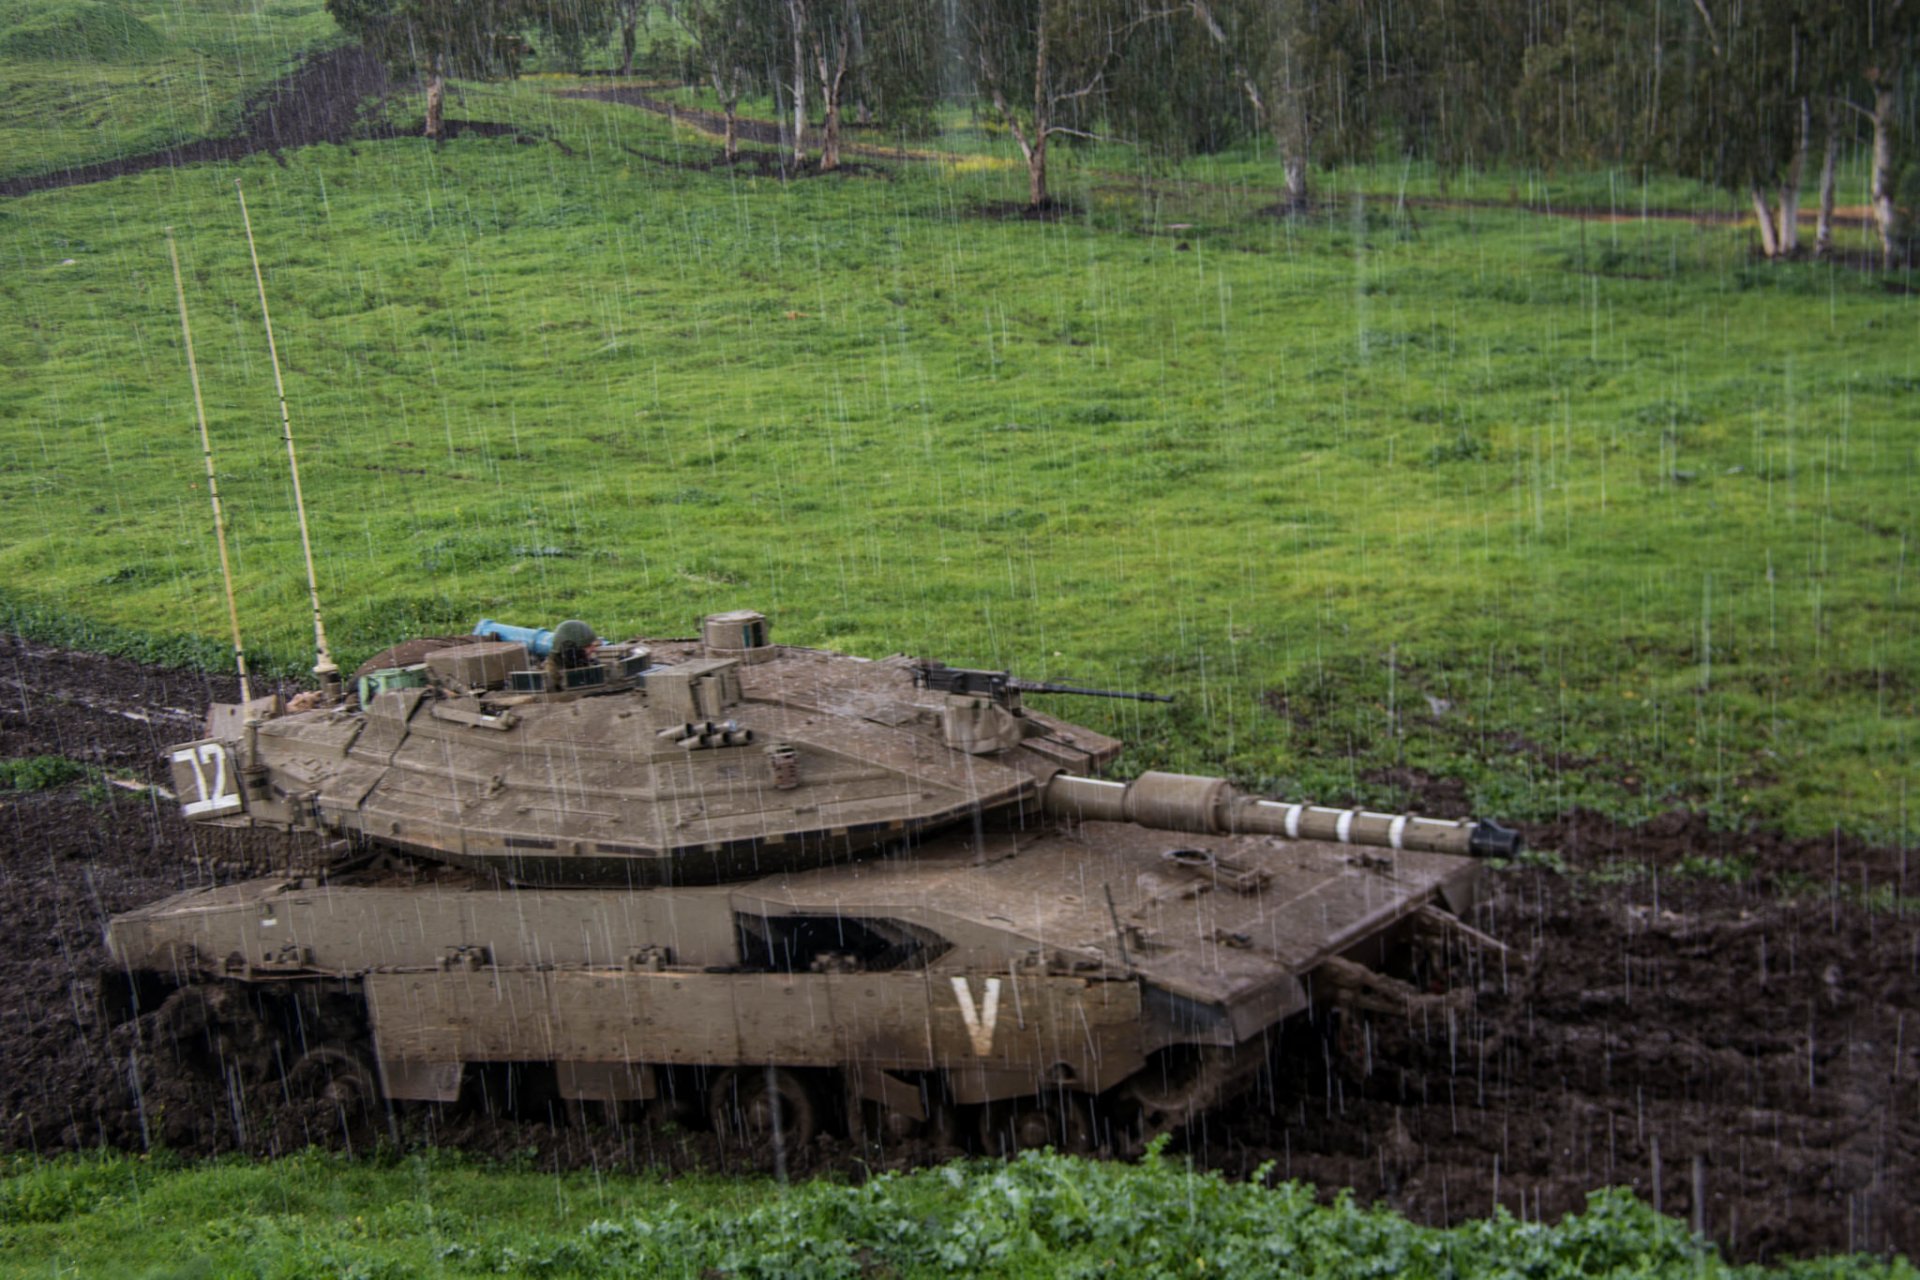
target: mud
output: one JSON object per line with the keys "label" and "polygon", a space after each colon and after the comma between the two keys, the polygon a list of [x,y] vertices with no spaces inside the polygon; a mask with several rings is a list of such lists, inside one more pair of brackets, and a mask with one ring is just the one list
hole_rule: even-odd
{"label": "mud", "polygon": [[[1717,833],[1677,812],[1631,830],[1584,813],[1527,832],[1566,867],[1507,870],[1475,923],[1511,949],[1480,954],[1469,1009],[1292,1029],[1254,1095],[1203,1121],[1178,1145],[1207,1167],[1311,1180],[1437,1223],[1486,1214],[1497,1202],[1516,1214],[1551,1219],[1580,1205],[1590,1188],[1620,1184],[1701,1225],[1739,1259],[1849,1250],[1920,1251],[1920,1075],[1920,921],[1898,909],[1907,871],[1905,855],[1845,839],[1803,842],[1761,832]],[[170,1006],[112,1026],[92,999],[106,917],[174,891],[312,852],[187,826],[159,794],[83,782],[54,791],[0,797],[0,1149],[50,1152],[98,1146],[270,1154],[307,1144],[441,1143],[548,1167],[825,1171],[856,1178],[876,1163],[840,1137],[786,1153],[728,1151],[688,1112],[661,1105],[640,1116],[574,1115],[511,1079],[478,1079],[462,1106],[357,1114],[334,1099],[292,1097],[272,1039],[245,1015]],[[7,642],[0,642],[0,755],[64,754],[131,782],[165,786],[160,749],[194,733],[200,707],[235,694],[231,681]],[[1409,776],[1396,782],[1441,811],[1461,802],[1446,782]],[[890,1148],[878,1166],[940,1159],[953,1151],[924,1141]],[[282,1083],[242,1087],[247,1073]]]}

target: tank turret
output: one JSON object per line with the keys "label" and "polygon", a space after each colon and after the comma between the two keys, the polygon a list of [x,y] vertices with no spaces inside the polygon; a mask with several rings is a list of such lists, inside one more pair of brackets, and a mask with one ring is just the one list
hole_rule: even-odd
{"label": "tank turret", "polygon": [[604,641],[578,620],[542,630],[483,620],[471,635],[407,642],[363,664],[344,700],[289,714],[272,701],[210,710],[207,735],[170,751],[176,793],[188,821],[318,833],[343,859],[323,874],[190,893],[114,919],[108,933],[126,985],[240,986],[289,1000],[314,983],[358,1001],[362,1031],[348,1053],[387,1100],[449,1100],[476,1063],[537,1064],[567,1096],[641,1102],[684,1071],[722,1125],[766,1128],[769,1115],[825,1117],[827,1093],[855,1123],[873,1111],[907,1126],[965,1114],[990,1146],[1042,1139],[1091,1146],[1100,1132],[1143,1136],[1209,1105],[1257,1066],[1271,1029],[1301,1011],[1355,989],[1417,1001],[1479,935],[1457,917],[1475,903],[1479,856],[1517,853],[1518,835],[1499,826],[1245,796],[1222,778],[1151,772],[1125,782],[1102,778],[1123,744],[1025,704],[1027,696],[1165,697],[1044,682],[899,657],[871,660],[775,643],[760,612],[711,615],[693,639]]}

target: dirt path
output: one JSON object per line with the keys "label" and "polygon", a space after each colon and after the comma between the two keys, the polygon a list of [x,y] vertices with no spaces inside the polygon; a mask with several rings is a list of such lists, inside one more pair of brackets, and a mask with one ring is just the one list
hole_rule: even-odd
{"label": "dirt path", "polygon": [[234,160],[263,151],[277,154],[280,150],[323,142],[344,143],[356,137],[394,136],[392,128],[377,120],[362,119],[362,106],[386,94],[390,85],[383,66],[358,45],[347,45],[319,52],[246,104],[240,129],[229,136],[202,140],[139,155],[0,181],[0,198],[83,184],[164,167],[176,167],[213,160]]}
{"label": "dirt path", "polygon": [[[1497,1201],[1518,1215],[1555,1217],[1580,1205],[1587,1190],[1618,1183],[1655,1195],[1668,1212],[1691,1217],[1695,1185],[1703,1185],[1703,1226],[1742,1259],[1852,1249],[1920,1251],[1920,1006],[1920,922],[1886,905],[1906,873],[1901,853],[1859,845],[1718,836],[1675,814],[1637,831],[1578,816],[1528,834],[1563,856],[1570,870],[1506,872],[1478,924],[1513,949],[1484,975],[1470,1010],[1450,1019],[1369,1018],[1336,1037],[1345,1054],[1327,1063],[1311,1033],[1256,1095],[1209,1119],[1185,1144],[1203,1164],[1244,1174],[1271,1160],[1277,1173],[1384,1200],[1421,1221],[1484,1216]],[[134,1149],[161,1140],[182,1153],[269,1152],[337,1137],[321,1122],[272,1098],[241,1099],[174,1068],[129,1026],[104,1027],[89,1000],[107,917],[188,885],[210,883],[233,864],[285,856],[271,841],[188,827],[157,795],[79,786],[0,798],[0,1150],[47,1152],[108,1144]],[[0,640],[0,757],[56,753],[161,784],[160,748],[190,733],[207,699],[232,696],[231,681],[42,648]],[[547,1123],[427,1109],[403,1116],[403,1138],[505,1155],[533,1150],[551,1167],[729,1168],[710,1135],[671,1126]],[[1733,883],[1702,875],[1627,875],[1619,855],[1664,865],[1721,850],[1751,855],[1753,872]],[[793,1167],[858,1175],[864,1164],[842,1143],[822,1138]],[[940,1158],[941,1150],[905,1149],[898,1162]]]}

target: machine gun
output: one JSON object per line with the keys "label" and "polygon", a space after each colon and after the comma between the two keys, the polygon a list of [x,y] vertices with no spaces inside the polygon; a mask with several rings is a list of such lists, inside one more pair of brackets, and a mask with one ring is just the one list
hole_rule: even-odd
{"label": "machine gun", "polygon": [[1096,689],[1055,683],[1020,680],[1009,673],[953,667],[937,662],[915,663],[913,670],[914,686],[944,693],[988,698],[999,705],[1011,705],[1011,694],[1024,693],[1066,694],[1172,704],[1173,696],[1152,693]]}

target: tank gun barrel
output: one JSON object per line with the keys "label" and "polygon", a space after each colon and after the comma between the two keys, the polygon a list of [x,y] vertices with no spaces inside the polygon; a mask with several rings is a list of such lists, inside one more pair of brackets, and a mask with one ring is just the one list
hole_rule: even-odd
{"label": "tank gun barrel", "polygon": [[1109,690],[1019,679],[1009,673],[954,667],[939,663],[919,663],[913,669],[915,686],[953,694],[985,697],[1004,703],[1011,692],[1073,695],[1165,703],[1174,702],[1173,696],[1144,692]]}
{"label": "tank gun barrel", "polygon": [[1222,778],[1148,771],[1129,784],[1067,774],[1055,775],[1043,792],[1042,807],[1050,813],[1077,821],[1131,822],[1151,828],[1219,835],[1257,834],[1456,855],[1512,858],[1524,847],[1519,833],[1490,820],[1448,820],[1273,800],[1243,794]]}

